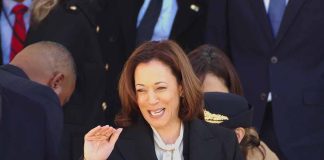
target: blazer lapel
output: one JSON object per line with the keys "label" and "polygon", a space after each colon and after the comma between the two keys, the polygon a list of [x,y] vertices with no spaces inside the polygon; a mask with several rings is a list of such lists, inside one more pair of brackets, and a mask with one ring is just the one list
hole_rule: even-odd
{"label": "blazer lapel", "polygon": [[[215,157],[219,154],[223,154],[215,151],[221,151],[221,149],[220,142],[217,141],[219,141],[202,122],[203,121],[197,120],[193,120],[189,125],[189,145],[188,143],[184,143],[185,145],[188,144],[189,146],[189,159],[192,160],[215,160]],[[209,146],[207,147],[201,147],[203,146]]]}
{"label": "blazer lapel", "polygon": [[267,40],[268,40],[269,44],[273,43],[272,29],[271,26],[270,22],[267,15],[263,1],[264,0],[249,0],[251,4],[251,6],[253,10],[258,22],[261,26],[262,30],[263,28],[263,33],[264,33]]}
{"label": "blazer lapel", "polygon": [[189,25],[193,22],[200,13],[202,8],[201,8],[200,4],[196,3],[192,0],[177,0],[178,8],[174,22],[172,26],[171,34],[169,39],[174,39],[184,31],[186,30]]}
{"label": "blazer lapel", "polygon": [[[3,62],[2,57],[3,59],[2,51],[2,47],[1,43],[2,45],[1,38],[0,39],[0,64],[1,66]],[[2,10],[2,0],[0,3],[0,13],[3,11]],[[1,37],[1,31],[0,33],[0,37]],[[0,15],[0,19],[1,17],[1,13]]]}
{"label": "blazer lapel", "polygon": [[136,46],[135,47],[136,35],[136,29],[137,18],[139,11],[141,7],[144,2],[144,0],[122,0],[121,2],[120,9],[123,8],[120,12],[121,12],[122,18],[121,16],[122,22],[122,28],[123,34],[126,44],[127,48],[131,49],[131,52]]}
{"label": "blazer lapel", "polygon": [[120,137],[116,146],[126,160],[157,160],[157,158],[155,152],[153,137],[153,133],[149,125],[141,118],[140,118],[139,122],[135,125],[123,131],[124,133],[125,134]]}
{"label": "blazer lapel", "polygon": [[287,7],[286,5],[286,10],[283,18],[281,24],[277,37],[274,47],[277,47],[280,42],[284,36],[294,20],[296,16],[300,10],[300,9],[306,0],[289,0]]}

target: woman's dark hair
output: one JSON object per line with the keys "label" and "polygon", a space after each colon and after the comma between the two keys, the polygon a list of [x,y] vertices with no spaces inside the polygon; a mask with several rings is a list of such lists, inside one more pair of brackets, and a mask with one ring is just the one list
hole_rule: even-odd
{"label": "woman's dark hair", "polygon": [[209,45],[202,45],[188,54],[190,55],[188,55],[194,71],[199,79],[203,83],[205,79],[207,73],[211,73],[218,77],[223,79],[230,93],[236,94],[239,95],[243,95],[243,92],[239,77],[236,71],[229,58],[219,49],[213,46]]}
{"label": "woman's dark hair", "polygon": [[260,146],[261,141],[256,130],[252,127],[248,127],[250,128],[244,128],[245,132],[245,134],[243,138],[240,143],[240,148],[245,158],[246,156],[247,158],[248,151],[254,149],[254,148],[258,150],[261,154],[263,158],[262,158],[263,160],[265,159],[265,155],[266,153],[265,149],[261,144]]}

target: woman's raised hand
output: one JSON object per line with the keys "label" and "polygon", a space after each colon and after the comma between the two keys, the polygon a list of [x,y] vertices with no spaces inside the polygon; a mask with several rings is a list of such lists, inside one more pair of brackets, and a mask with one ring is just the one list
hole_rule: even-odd
{"label": "woman's raised hand", "polygon": [[105,126],[98,126],[94,128],[87,133],[84,138],[84,159],[87,160],[104,160],[108,158],[111,153],[118,138],[122,130],[122,128],[116,129],[107,125]]}

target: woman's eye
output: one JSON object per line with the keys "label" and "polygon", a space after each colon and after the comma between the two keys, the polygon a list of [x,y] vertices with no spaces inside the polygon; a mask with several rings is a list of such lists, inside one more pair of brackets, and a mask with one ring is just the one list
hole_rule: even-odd
{"label": "woman's eye", "polygon": [[136,92],[144,92],[144,89],[136,89]]}
{"label": "woman's eye", "polygon": [[158,87],[157,90],[162,90],[166,89],[166,87]]}

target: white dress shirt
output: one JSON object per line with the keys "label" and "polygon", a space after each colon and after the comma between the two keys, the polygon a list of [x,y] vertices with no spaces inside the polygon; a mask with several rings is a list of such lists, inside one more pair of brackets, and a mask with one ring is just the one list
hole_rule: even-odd
{"label": "white dress shirt", "polygon": [[[163,0],[162,4],[162,8],[157,22],[154,29],[153,35],[151,40],[155,40],[157,41],[169,39],[170,34],[172,29],[173,24],[178,8],[177,1],[175,0]],[[137,18],[137,27],[138,27],[143,18],[151,0],[145,0],[140,10],[139,14]]]}
{"label": "white dress shirt", "polygon": [[156,130],[152,127],[151,127],[153,131],[154,142],[156,155],[158,160],[184,160],[183,153],[183,142],[184,128],[182,122],[181,124],[179,136],[175,142],[174,144],[165,144],[160,136]]}
{"label": "white dress shirt", "polygon": [[[268,12],[269,6],[270,4],[270,0],[263,0],[264,2],[265,7],[267,14]],[[288,4],[289,0],[286,0],[286,6]]]}

